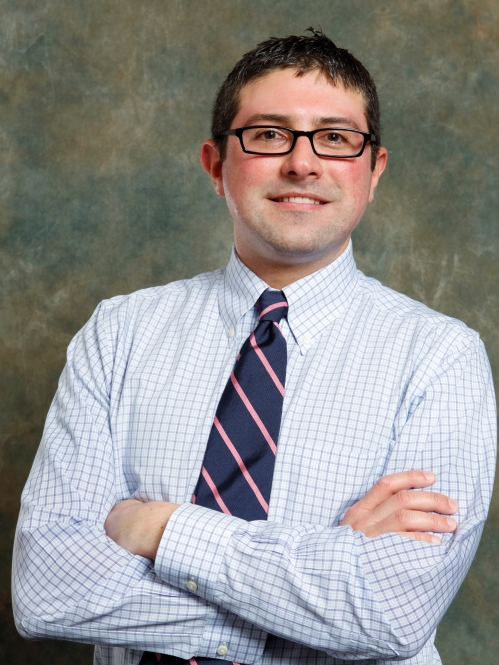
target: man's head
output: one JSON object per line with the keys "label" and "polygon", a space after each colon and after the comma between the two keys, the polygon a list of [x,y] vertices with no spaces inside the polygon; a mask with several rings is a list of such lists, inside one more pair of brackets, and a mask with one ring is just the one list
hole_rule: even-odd
{"label": "man's head", "polygon": [[[386,164],[386,149],[372,145],[375,131],[379,132],[379,111],[374,85],[365,69],[344,50],[336,59],[342,63],[331,70],[331,55],[339,50],[320,32],[311,36],[269,40],[252,51],[261,55],[255,58],[250,54],[243,57],[222,87],[215,104],[214,137],[204,142],[201,151],[201,162],[210,175],[217,194],[225,196],[234,224],[235,249],[242,261],[269,284],[280,288],[334,261],[346,248],[352,232],[362,217]],[[318,44],[325,44],[326,55],[322,55]],[[293,144],[289,130],[295,131]],[[219,135],[229,129],[231,135]]]}
{"label": "man's head", "polygon": [[329,78],[334,85],[342,84],[347,89],[360,93],[364,99],[368,131],[377,137],[376,143],[370,143],[372,169],[376,164],[377,149],[381,141],[380,108],[375,84],[366,68],[346,50],[339,48],[322,32],[309,28],[311,35],[280,38],[273,37],[259,44],[241,58],[226,78],[217,95],[212,111],[212,138],[216,143],[221,159],[225,159],[227,137],[220,134],[229,128],[239,108],[241,90],[248,84],[275,70],[288,68],[296,71],[296,76],[303,76],[306,72],[316,71]]}

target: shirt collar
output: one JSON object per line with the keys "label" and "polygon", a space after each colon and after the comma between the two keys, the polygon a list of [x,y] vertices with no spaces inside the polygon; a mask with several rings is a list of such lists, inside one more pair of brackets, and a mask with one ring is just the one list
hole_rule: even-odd
{"label": "shirt collar", "polygon": [[231,257],[224,273],[222,289],[219,298],[219,310],[227,336],[232,337],[240,319],[253,307],[261,294],[269,286],[265,282],[249,269],[238,257],[233,246]]}
{"label": "shirt collar", "polygon": [[[288,323],[292,334],[303,353],[312,345],[324,328],[335,319],[349,302],[358,280],[358,274],[353,256],[351,240],[346,249],[335,261],[321,269],[287,286],[283,290],[289,304]],[[269,285],[243,264],[233,248],[231,257],[224,274],[222,290],[219,299],[219,311],[226,331],[229,337],[233,335],[239,321],[254,305],[260,295]]]}
{"label": "shirt collar", "polygon": [[323,268],[287,286],[283,290],[289,305],[288,322],[294,337],[303,352],[311,346],[324,328],[337,318],[351,300],[359,276],[353,256],[351,240],[343,253],[334,261]]}

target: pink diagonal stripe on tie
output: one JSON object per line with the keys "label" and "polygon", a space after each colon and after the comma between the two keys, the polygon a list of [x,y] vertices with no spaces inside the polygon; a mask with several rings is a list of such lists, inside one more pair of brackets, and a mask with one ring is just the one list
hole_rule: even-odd
{"label": "pink diagonal stripe on tie", "polygon": [[277,376],[264,354],[258,345],[255,336],[253,332],[250,337],[250,341],[253,348],[275,384],[280,393],[284,398],[285,391],[284,387]]}
{"label": "pink diagonal stripe on tie", "polygon": [[276,454],[277,450],[276,445],[268,431],[244,392],[237,380],[233,371],[231,375],[231,380],[238,394],[256,423],[270,447],[272,451]]}
{"label": "pink diagonal stripe on tie", "polygon": [[189,661],[190,665],[198,665],[197,660],[196,662],[195,658],[193,658],[189,659]]}
{"label": "pink diagonal stripe on tie", "polygon": [[238,452],[216,416],[214,417],[214,423],[220,435],[236,460],[241,471],[255,495],[260,504],[266,513],[268,513],[268,504],[251,476]]}
{"label": "pink diagonal stripe on tie", "polygon": [[231,515],[229,510],[221,497],[217,488],[211,477],[205,467],[203,466],[202,470],[202,474],[204,478],[211,490],[221,510],[225,513]]}
{"label": "pink diagonal stripe on tie", "polygon": [[268,312],[281,307],[288,307],[288,303],[286,301],[282,301],[269,306],[262,311],[259,316],[259,319]]}
{"label": "pink diagonal stripe on tie", "polygon": [[158,662],[160,662],[162,654],[159,653],[155,653],[156,658]]}

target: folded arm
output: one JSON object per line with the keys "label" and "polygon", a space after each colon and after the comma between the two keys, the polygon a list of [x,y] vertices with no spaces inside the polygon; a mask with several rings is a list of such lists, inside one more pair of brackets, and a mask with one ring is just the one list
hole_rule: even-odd
{"label": "folded arm", "polygon": [[[402,536],[434,544],[441,544],[440,536],[426,532],[449,533],[455,531],[457,524],[451,516],[459,508],[456,500],[434,492],[419,492],[414,489],[427,487],[435,481],[433,472],[413,470],[393,474],[381,478],[362,499],[349,508],[340,526],[349,525],[355,530],[362,531],[367,537],[376,537],[388,533],[396,533]],[[154,561],[164,532],[173,513],[181,505],[163,501],[153,501],[145,503],[134,498],[117,503],[109,514],[104,525],[107,535],[120,546],[132,553]],[[194,541],[191,546],[197,546]]]}
{"label": "folded arm", "polygon": [[[13,576],[14,608],[18,630],[28,638],[50,637],[163,651],[183,657],[214,654],[220,636],[211,632],[218,616],[228,612],[243,619],[229,629],[231,644],[237,643],[236,660],[251,663],[261,654],[267,632],[346,658],[406,658],[421,648],[450,602],[470,564],[486,514],[492,485],[495,429],[493,395],[486,358],[480,348],[471,349],[426,387],[420,403],[395,424],[394,446],[385,473],[392,474],[408,469],[431,469],[437,474],[432,490],[459,500],[458,533],[444,535],[442,547],[386,532],[364,518],[366,507],[346,513],[342,526],[251,523],[190,504],[174,505],[167,527],[163,519],[155,565],[143,553],[132,554],[105,534],[104,524],[119,496],[128,496],[114,475],[117,463],[109,422],[109,393],[115,349],[104,324],[94,317],[70,347],[67,365],[47,421],[43,440],[24,493],[16,540]],[[384,513],[386,506],[374,516],[377,526],[399,511]],[[394,530],[423,534],[428,525],[419,526]],[[195,591],[186,586],[191,577],[197,582]],[[448,404],[451,395],[455,403],[450,417]],[[374,513],[384,500],[368,511]]]}
{"label": "folded arm", "polygon": [[431,490],[458,499],[457,530],[442,535],[442,546],[401,536],[400,517],[395,532],[376,534],[385,519],[386,504],[372,525],[375,507],[367,521],[358,506],[346,514],[341,526],[275,524],[271,522],[248,523],[192,505],[183,505],[173,512],[161,540],[155,562],[156,573],[171,585],[184,589],[188,578],[196,580],[195,594],[276,635],[324,651],[338,658],[404,659],[414,656],[427,643],[463,580],[476,551],[491,496],[495,454],[495,405],[489,367],[482,346],[478,343],[443,359],[429,381],[409,392],[394,427],[394,445],[385,471],[389,474],[409,468],[433,469],[437,478]]}
{"label": "folded arm", "polygon": [[[16,625],[21,635],[29,639],[52,638],[99,644],[110,644],[140,650],[174,651],[177,655],[188,657],[204,643],[207,651],[214,652],[219,643],[212,640],[206,629],[209,616],[220,611],[208,602],[163,581],[155,574],[151,560],[127,552],[105,534],[104,521],[120,494],[129,491],[116,476],[116,457],[121,453],[114,448],[109,419],[109,396],[115,350],[112,343],[115,335],[108,334],[109,319],[101,307],[68,348],[68,360],[46,422],[43,438],[22,497],[22,504],[15,541],[13,564],[13,606]],[[249,641],[241,635],[241,645]]]}

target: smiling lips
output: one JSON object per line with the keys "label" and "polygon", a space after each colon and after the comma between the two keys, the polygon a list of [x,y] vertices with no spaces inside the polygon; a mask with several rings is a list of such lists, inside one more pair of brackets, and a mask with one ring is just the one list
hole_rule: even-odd
{"label": "smiling lips", "polygon": [[327,202],[313,198],[309,197],[297,196],[287,196],[273,199],[276,203],[287,202],[305,204],[323,205]]}

